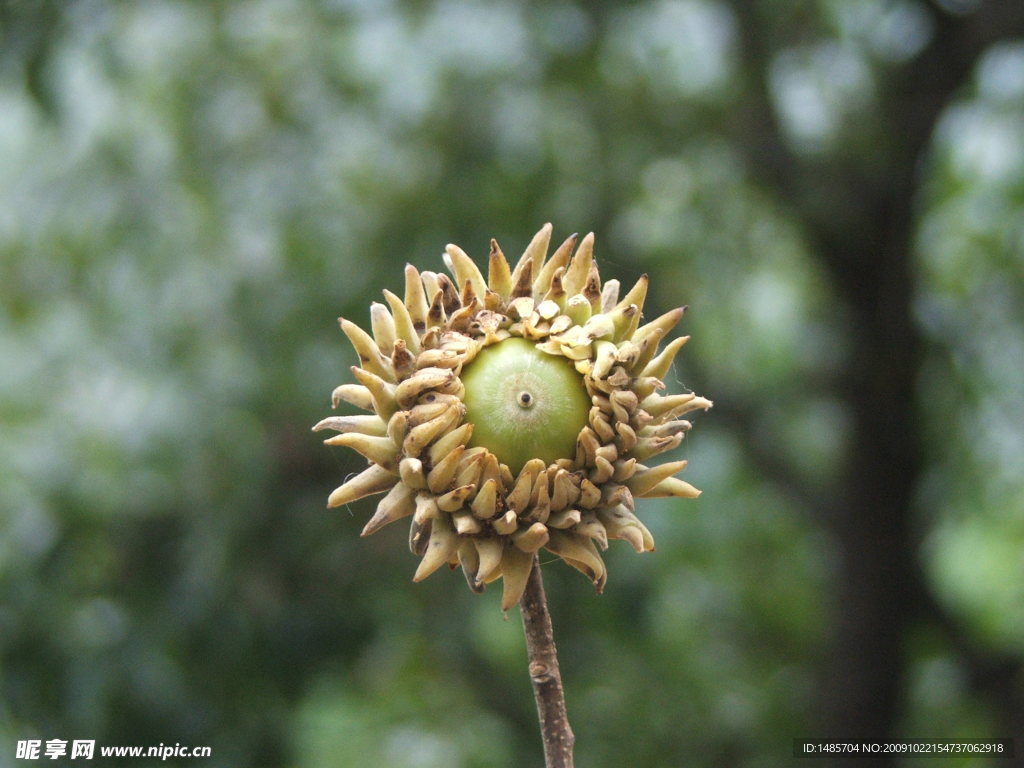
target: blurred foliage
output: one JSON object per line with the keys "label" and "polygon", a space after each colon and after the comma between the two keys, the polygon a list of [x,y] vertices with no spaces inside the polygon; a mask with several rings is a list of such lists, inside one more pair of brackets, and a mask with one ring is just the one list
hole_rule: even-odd
{"label": "blurred foliage", "polygon": [[[324,498],[359,461],[310,435],[354,359],[332,318],[367,319],[368,301],[399,285],[404,262],[439,270],[442,246],[453,241],[481,259],[493,234],[511,255],[548,219],[559,236],[595,230],[604,274],[629,282],[645,271],[654,277],[648,313],[689,304],[682,331],[692,335],[669,389],[694,389],[717,400],[679,451],[704,496],[695,503],[646,502],[641,511],[660,544],[650,557],[611,547],[609,586],[602,597],[560,564],[545,569],[581,766],[777,766],[810,722],[817,671],[825,660],[832,549],[802,498],[759,464],[751,445],[766,446],[808,489],[829,489],[850,451],[845,410],[824,383],[842,365],[848,342],[843,313],[805,240],[798,211],[751,180],[732,123],[742,103],[735,17],[718,0],[649,0],[625,3],[321,0],[8,1],[0,4],[0,645],[0,765],[10,764],[18,738],[95,738],[100,744],[211,744],[210,766],[505,766],[538,764],[540,751],[518,617],[501,618],[496,594],[470,595],[458,573],[411,585],[415,563],[398,528],[359,540],[372,500],[327,514]],[[1024,43],[993,47],[940,122],[918,200],[916,315],[931,344],[920,378],[920,420],[929,456],[919,501],[923,562],[935,590],[982,647],[1024,653],[1024,429],[1018,413],[1024,385]],[[884,68],[911,58],[933,34],[928,10],[914,0],[789,0],[766,5],[783,52],[763,64],[793,152],[871,163]],[[971,692],[946,644],[924,631],[911,646],[906,734],[994,735],[989,706]],[[747,433],[727,416],[733,410],[753,414]]]}

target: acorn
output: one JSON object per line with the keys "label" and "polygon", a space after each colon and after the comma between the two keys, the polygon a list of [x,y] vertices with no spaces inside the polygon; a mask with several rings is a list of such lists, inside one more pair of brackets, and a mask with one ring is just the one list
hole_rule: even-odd
{"label": "acorn", "polygon": [[700,491],[676,476],[686,461],[651,465],[652,458],[679,445],[692,425],[681,416],[712,407],[711,401],[691,393],[662,396],[663,380],[688,336],[658,347],[685,312],[681,307],[645,323],[641,312],[649,283],[646,274],[620,299],[617,279],[602,283],[593,253],[594,236],[570,237],[548,257],[552,228],[548,223],[534,237],[513,269],[492,239],[486,277],[469,256],[456,245],[447,245],[443,260],[452,276],[405,267],[404,296],[384,291],[385,303],[372,303],[370,334],[349,320],[338,319],[361,362],[351,369],[358,384],[342,384],[331,394],[334,408],[344,401],[370,414],[326,417],[312,429],[338,432],[324,443],[352,448],[367,458],[368,467],[329,494],[329,508],[384,493],[361,535],[369,535],[397,520],[410,519],[409,549],[421,559],[412,579],[419,582],[444,565],[461,568],[474,592],[502,577],[504,611],[519,602],[536,552],[546,549],[586,575],[600,593],[608,578],[601,554],[611,538],[625,540],[638,552],[654,550],[653,536],[636,514],[635,499],[670,496],[696,498]]}

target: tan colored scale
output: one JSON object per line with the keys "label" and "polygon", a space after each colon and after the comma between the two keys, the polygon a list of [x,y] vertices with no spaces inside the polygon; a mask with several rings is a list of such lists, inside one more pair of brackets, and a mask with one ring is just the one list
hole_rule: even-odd
{"label": "tan colored scale", "polygon": [[[410,517],[409,547],[421,560],[413,578],[418,582],[444,565],[461,566],[474,592],[502,577],[504,611],[520,600],[535,553],[544,548],[584,573],[601,592],[608,576],[600,553],[612,538],[625,540],[638,552],[654,550],[653,537],[635,513],[635,499],[668,496],[695,498],[700,491],[674,475],[687,466],[684,460],[649,466],[650,458],[676,447],[692,426],[680,416],[712,407],[712,402],[691,393],[664,396],[659,393],[676,355],[690,337],[679,337],[658,348],[685,310],[675,309],[643,324],[642,310],[649,286],[646,274],[620,299],[619,280],[601,281],[593,252],[594,234],[569,237],[547,258],[552,230],[550,223],[537,233],[513,268],[492,239],[485,274],[460,247],[448,244],[442,259],[453,277],[406,266],[403,293],[384,292],[385,302],[370,305],[370,334],[345,318],[338,321],[361,361],[352,371],[359,384],[342,384],[332,393],[332,407],[346,402],[371,414],[327,417],[313,428],[338,432],[325,443],[353,448],[367,459],[369,466],[330,494],[328,507],[337,507],[370,495],[385,494],[361,534],[367,536],[394,521]],[[530,460],[516,476],[485,447],[467,448],[474,426],[464,421],[462,370],[483,348],[514,336],[533,341],[543,352],[568,358],[579,373],[593,404],[574,453],[546,467],[540,459]]]}

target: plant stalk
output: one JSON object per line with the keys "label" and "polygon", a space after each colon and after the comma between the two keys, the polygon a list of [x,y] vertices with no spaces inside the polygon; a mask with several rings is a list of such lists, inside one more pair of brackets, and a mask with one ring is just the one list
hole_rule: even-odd
{"label": "plant stalk", "polygon": [[569,724],[550,616],[542,580],[539,560],[535,555],[520,606],[527,646],[530,676],[537,708],[544,750],[546,768],[573,768],[573,749],[575,737]]}

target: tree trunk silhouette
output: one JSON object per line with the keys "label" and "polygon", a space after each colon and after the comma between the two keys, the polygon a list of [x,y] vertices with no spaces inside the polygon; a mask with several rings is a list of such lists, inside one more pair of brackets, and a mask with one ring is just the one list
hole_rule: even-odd
{"label": "tree trunk silhouette", "polygon": [[[822,675],[817,736],[847,740],[894,738],[901,709],[905,666],[903,651],[908,627],[919,619],[929,620],[944,632],[978,690],[989,694],[1008,729],[1021,724],[1021,659],[991,659],[972,645],[931,596],[918,566],[916,534],[911,523],[913,497],[923,471],[921,434],[915,422],[917,378],[924,344],[913,318],[914,280],[913,236],[920,177],[937,120],[970,75],[979,56],[994,42],[1024,33],[1024,5],[989,1],[963,17],[951,15],[934,4],[927,6],[935,23],[930,41],[912,60],[890,70],[880,82],[881,122],[874,162],[835,153],[819,160],[798,156],[786,145],[772,108],[767,73],[779,42],[758,14],[756,5],[734,1],[748,89],[740,129],[752,171],[796,209],[811,244],[823,263],[847,322],[850,354],[835,377],[836,391],[851,417],[851,453],[838,488],[816,506],[839,554],[833,594],[833,646]],[[873,764],[888,767],[897,761],[879,758]],[[866,765],[862,758],[848,764]]]}

